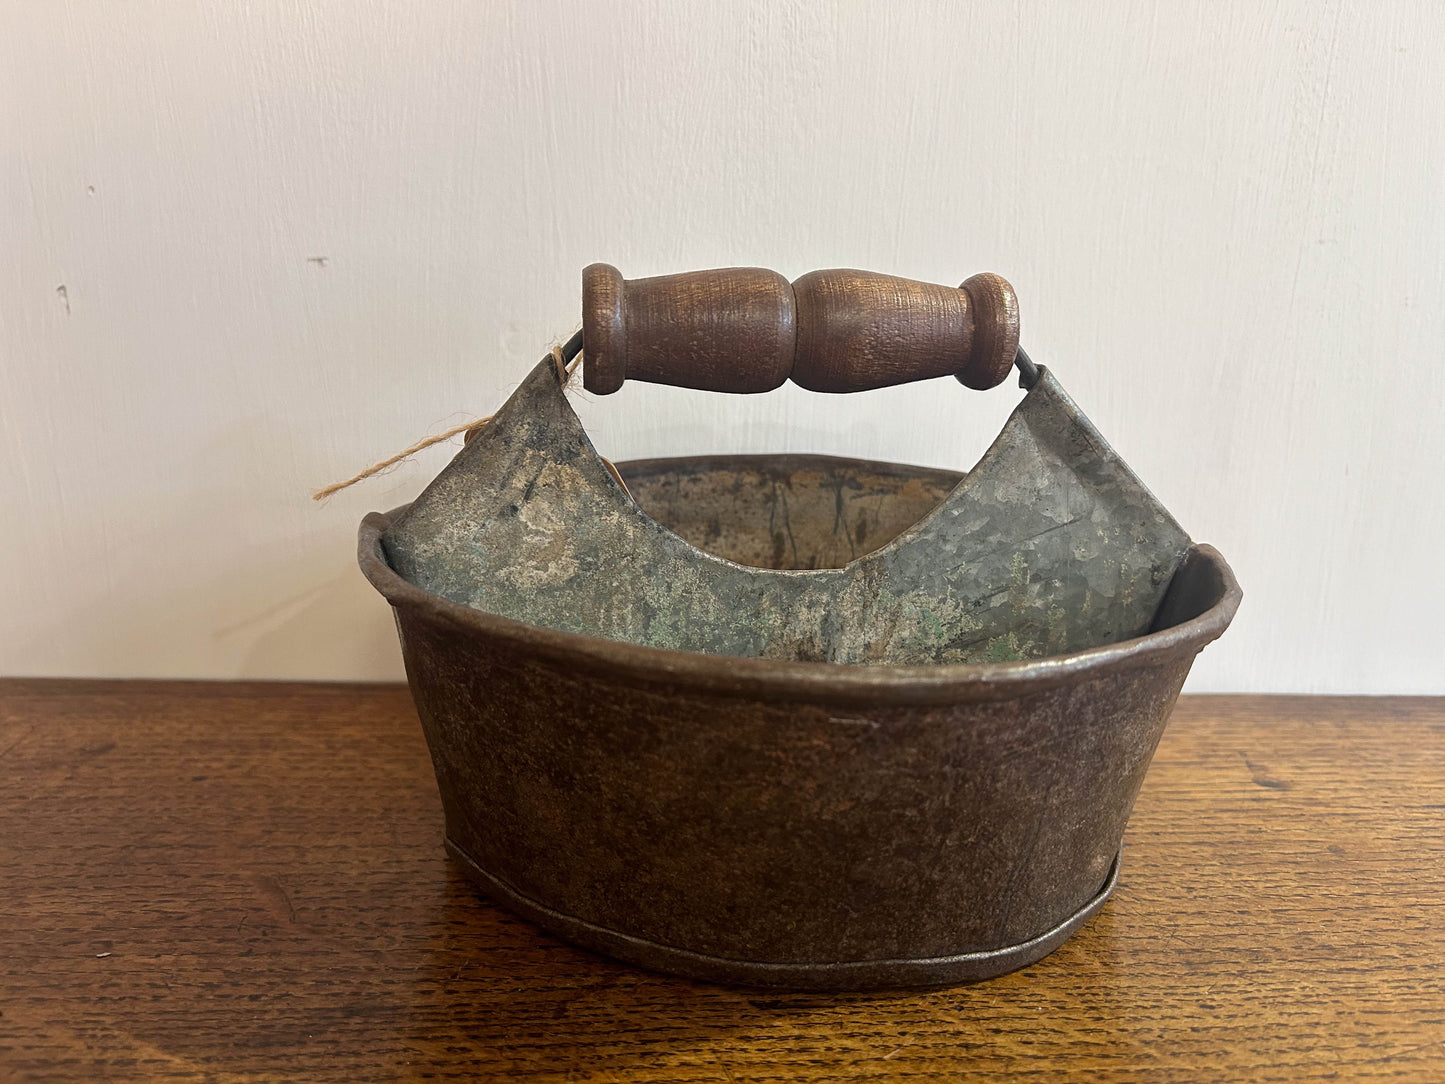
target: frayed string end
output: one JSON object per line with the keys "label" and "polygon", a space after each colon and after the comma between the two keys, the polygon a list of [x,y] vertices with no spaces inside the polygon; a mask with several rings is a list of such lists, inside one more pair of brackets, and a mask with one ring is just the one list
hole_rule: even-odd
{"label": "frayed string end", "polygon": [[[460,434],[464,434],[464,443],[468,443],[494,416],[489,416],[453,427],[441,433],[423,438],[402,451],[376,463],[351,478],[325,486],[312,494],[312,499],[319,502],[366,479],[381,473],[432,446],[449,440]],[[582,352],[578,353],[570,363],[566,361],[561,344],[554,344],[550,351],[560,384],[564,388],[582,361]]]}

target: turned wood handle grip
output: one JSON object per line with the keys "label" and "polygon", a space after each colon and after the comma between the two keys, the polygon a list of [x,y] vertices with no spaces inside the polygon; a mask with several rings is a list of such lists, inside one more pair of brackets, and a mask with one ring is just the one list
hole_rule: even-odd
{"label": "turned wood handle grip", "polygon": [[610,264],[592,264],[583,272],[584,387],[597,394],[613,393],[628,379],[725,392],[750,393],[773,390],[790,378],[810,391],[852,392],[949,375],[980,391],[997,385],[1009,374],[1019,345],[1019,315],[1016,295],[1006,280],[994,274],[977,274],[955,288],[857,270],[817,270],[791,283],[773,271],[759,268],[730,268],[626,281]]}

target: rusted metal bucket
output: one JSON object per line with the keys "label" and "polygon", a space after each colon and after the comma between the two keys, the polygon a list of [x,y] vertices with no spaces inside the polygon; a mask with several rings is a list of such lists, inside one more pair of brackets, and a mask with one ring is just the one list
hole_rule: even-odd
{"label": "rusted metal bucket", "polygon": [[549,358],[414,505],[362,521],[359,558],[365,574],[394,607],[408,674],[438,775],[449,850],[489,895],[570,941],[641,965],[710,980],[798,988],[858,988],[980,980],[1039,960],[1103,905],[1117,880],[1123,828],[1193,657],[1229,625],[1241,593],[1219,553],[1189,541],[1046,373],[1021,360],[1030,391],[992,449],[969,475],[821,456],[710,457],[620,464],[620,486],[587,442]]}

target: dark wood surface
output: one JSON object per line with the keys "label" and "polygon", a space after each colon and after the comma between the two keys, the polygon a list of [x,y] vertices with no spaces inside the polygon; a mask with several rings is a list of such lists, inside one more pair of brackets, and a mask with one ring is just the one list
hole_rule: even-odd
{"label": "dark wood surface", "polygon": [[984,390],[1000,384],[1012,370],[1020,339],[1019,303],[1010,283],[993,273],[976,274],[956,288],[854,269],[812,271],[791,284],[776,272],[758,268],[724,268],[625,281],[612,265],[592,264],[583,271],[584,386],[596,395],[615,392],[629,379],[723,392],[752,393],[771,391],[790,378],[811,391],[839,393],[867,390],[954,374],[969,387]]}
{"label": "dark wood surface", "polygon": [[979,986],[865,995],[784,995],[701,985],[628,969],[564,945],[481,899],[442,853],[440,808],[419,726],[405,690],[389,687],[0,681],[0,1080],[341,1080],[532,1078],[553,1081],[1003,1080],[1445,1079],[1445,701],[1416,699],[1185,698],[1151,768],[1128,832],[1120,888],[1105,910],[1059,951],[1030,968]]}
{"label": "dark wood surface", "polygon": [[628,379],[730,393],[765,393],[785,383],[794,364],[796,302],[791,284],[778,273],[763,268],[727,268],[624,281],[615,267],[595,263],[583,271],[584,387],[598,395],[615,391]]}
{"label": "dark wood surface", "polygon": [[924,379],[957,374],[969,387],[985,390],[1002,382],[1011,370],[1019,343],[1019,311],[1013,288],[1000,276],[989,273],[975,275],[957,288],[851,269],[814,270],[793,283],[797,309],[797,348],[790,379],[802,387],[819,392],[842,393],[869,390]]}

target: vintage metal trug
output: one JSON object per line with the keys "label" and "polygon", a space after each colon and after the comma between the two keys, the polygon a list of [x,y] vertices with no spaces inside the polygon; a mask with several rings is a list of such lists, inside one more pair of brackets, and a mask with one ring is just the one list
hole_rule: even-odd
{"label": "vintage metal trug", "polygon": [[1046,955],[1102,905],[1116,881],[1124,824],[1193,656],[1229,625],[1241,593],[1219,553],[1193,543],[1080,413],[1054,378],[1019,352],[1017,304],[1003,279],[979,275],[957,290],[856,272],[817,272],[794,283],[750,268],[630,282],[598,264],[584,276],[584,379],[605,393],[636,377],[728,391],[768,390],[792,375],[816,390],[855,390],[956,372],[972,386],[993,386],[1017,363],[1028,392],[992,447],[968,475],[815,456],[733,456],[620,464],[620,483],[596,453],[564,396],[565,371],[549,357],[413,505],[363,521],[359,551],[364,572],[395,607],[409,678],[437,769],[451,851],[491,896],[570,940],[639,964],[708,979],[801,988],[848,988],[980,980]]}

